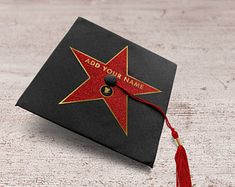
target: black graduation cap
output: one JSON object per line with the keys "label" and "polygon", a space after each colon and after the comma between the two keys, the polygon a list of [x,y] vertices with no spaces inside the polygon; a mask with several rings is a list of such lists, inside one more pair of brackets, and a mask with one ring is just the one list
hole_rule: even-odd
{"label": "black graduation cap", "polygon": [[[30,84],[18,101],[16,105],[77,133],[95,141],[113,150],[145,164],[152,167],[153,166],[164,122],[164,117],[169,122],[165,115],[169,100],[176,70],[176,65],[160,56],[97,25],[79,17],[53,52],[39,72]],[[174,129],[170,126],[171,130],[175,133]],[[156,112],[159,108],[160,112]],[[156,105],[158,106],[153,110]]]}

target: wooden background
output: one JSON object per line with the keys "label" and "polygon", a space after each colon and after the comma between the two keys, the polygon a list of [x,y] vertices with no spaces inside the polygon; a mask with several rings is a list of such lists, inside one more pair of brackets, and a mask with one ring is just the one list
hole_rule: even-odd
{"label": "wooden background", "polygon": [[174,144],[169,142],[169,130],[164,127],[154,168],[150,169],[138,163],[111,151],[101,146],[19,108],[13,106],[19,97],[78,16],[84,17],[132,41],[141,45],[178,64],[178,69],[169,107],[168,116],[180,132],[184,144],[188,152],[191,169],[193,185],[197,187],[235,186],[235,41],[235,0],[162,0],[156,1],[118,0],[112,1],[104,0],[96,1],[90,0],[86,1],[66,0],[62,1],[46,0],[37,1],[23,0],[0,0],[0,113],[0,186],[135,186],[175,186],[175,164],[173,160],[176,148]]}

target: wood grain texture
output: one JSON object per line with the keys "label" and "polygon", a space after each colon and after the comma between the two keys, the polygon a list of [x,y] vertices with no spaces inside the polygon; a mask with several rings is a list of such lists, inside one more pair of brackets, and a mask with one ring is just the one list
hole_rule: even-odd
{"label": "wood grain texture", "polygon": [[119,0],[111,1],[86,1],[66,0],[62,1],[46,0],[39,1],[21,0],[0,0],[0,113],[0,186],[135,186],[175,186],[175,164],[173,160],[176,148],[174,144],[169,143],[170,136],[168,128],[164,127],[154,168],[150,169],[140,164],[47,121],[19,108],[13,106],[19,97],[78,16],[84,17],[132,41],[141,45],[178,64],[178,68],[168,112],[168,116],[180,133],[184,144],[188,152],[192,176],[193,186],[200,187],[222,187],[235,186],[235,41],[235,0],[181,0],[123,1]]}

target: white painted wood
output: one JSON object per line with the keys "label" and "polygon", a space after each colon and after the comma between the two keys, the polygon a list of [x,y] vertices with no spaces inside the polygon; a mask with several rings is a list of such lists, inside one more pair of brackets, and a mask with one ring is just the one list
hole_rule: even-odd
{"label": "white painted wood", "polygon": [[84,17],[163,56],[178,64],[178,69],[168,113],[169,117],[181,134],[183,142],[188,152],[193,182],[193,186],[211,187],[218,186],[235,186],[235,51],[235,0],[190,0],[138,1],[134,0],[126,1],[92,1],[79,1],[71,0],[57,1],[51,0],[35,1],[23,0],[19,1],[9,0],[0,0],[0,113],[0,186],[165,186],[175,186],[175,164],[173,160],[176,148],[174,144],[169,144],[170,135],[168,128],[164,128],[154,168],[150,169],[58,126],[19,108],[13,106],[19,97],[64,35],[78,16]]}

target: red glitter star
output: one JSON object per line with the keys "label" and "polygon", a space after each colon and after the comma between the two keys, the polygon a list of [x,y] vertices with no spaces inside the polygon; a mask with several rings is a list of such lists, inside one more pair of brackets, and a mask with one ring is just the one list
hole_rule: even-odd
{"label": "red glitter star", "polygon": [[106,64],[76,49],[72,48],[71,49],[78,61],[85,71],[89,78],[80,85],[71,93],[58,104],[67,104],[69,103],[80,102],[98,100],[102,99],[106,104],[119,124],[122,129],[127,136],[128,133],[128,125],[127,118],[128,108],[127,95],[124,93],[117,87],[110,87],[106,85],[104,81],[104,77],[109,74],[116,76],[117,80],[121,86],[128,90],[131,93],[136,95],[141,94],[157,93],[161,91],[129,75],[128,74],[128,47],[125,47],[116,55],[110,60]]}

